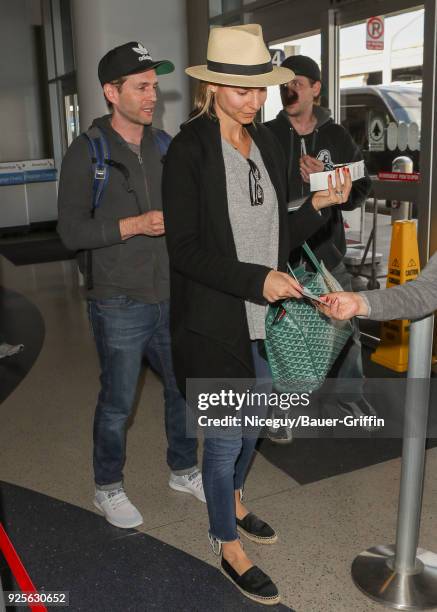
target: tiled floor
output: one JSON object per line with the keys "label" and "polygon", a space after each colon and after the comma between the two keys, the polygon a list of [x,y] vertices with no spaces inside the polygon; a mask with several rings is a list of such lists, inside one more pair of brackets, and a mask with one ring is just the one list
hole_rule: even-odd
{"label": "tiled floor", "polygon": [[[85,304],[80,294],[74,262],[53,263],[16,267],[0,256],[0,284],[10,289],[19,292],[36,305],[45,321],[45,338],[40,355],[26,377],[0,407],[0,480],[31,489],[95,513],[92,503],[91,430],[95,400],[98,389],[98,366],[93,344],[89,332]],[[353,584],[350,575],[351,561],[364,549],[379,544],[389,544],[394,542],[400,466],[398,459],[302,486],[258,454],[246,483],[246,499],[251,509],[274,524],[281,536],[277,546],[261,547],[248,543],[246,547],[254,561],[273,576],[280,589],[284,604],[300,612],[364,612],[382,609],[360,593]],[[125,484],[129,494],[144,515],[144,523],[138,530],[208,563],[216,564],[206,537],[207,519],[205,506],[193,498],[170,490],[167,483],[168,471],[165,461],[165,442],[161,382],[148,370],[138,400],[134,419],[128,434],[128,453]],[[437,465],[437,449],[427,452],[427,468],[420,544],[425,548],[437,550],[436,514],[437,490],[434,469]],[[176,608],[155,607],[151,602],[144,607],[122,609],[94,608],[91,612],[123,612],[128,609],[168,611]],[[222,606],[226,612],[241,609],[239,595],[233,600],[231,595]]]}

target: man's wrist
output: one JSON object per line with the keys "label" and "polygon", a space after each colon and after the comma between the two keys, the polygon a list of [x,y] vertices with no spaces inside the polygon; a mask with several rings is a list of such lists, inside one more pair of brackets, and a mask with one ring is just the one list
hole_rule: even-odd
{"label": "man's wrist", "polygon": [[119,220],[120,233],[122,240],[125,240],[140,233],[138,221],[138,217],[128,217]]}
{"label": "man's wrist", "polygon": [[371,307],[369,302],[365,295],[361,294],[358,293],[357,295],[359,303],[359,311],[357,315],[357,316],[365,318],[369,318],[371,311]]}

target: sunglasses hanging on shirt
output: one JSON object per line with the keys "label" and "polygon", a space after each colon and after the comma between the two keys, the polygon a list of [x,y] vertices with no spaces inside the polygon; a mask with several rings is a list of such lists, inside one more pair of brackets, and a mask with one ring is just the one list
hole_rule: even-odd
{"label": "sunglasses hanging on shirt", "polygon": [[257,165],[250,158],[246,158],[250,168],[249,173],[249,187],[251,206],[258,206],[264,204],[264,192],[262,187],[260,183],[261,177],[260,171]]}

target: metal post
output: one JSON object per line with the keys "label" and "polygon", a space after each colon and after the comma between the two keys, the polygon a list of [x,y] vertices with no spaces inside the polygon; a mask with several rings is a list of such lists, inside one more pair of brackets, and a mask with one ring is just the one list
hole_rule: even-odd
{"label": "metal post", "polygon": [[361,553],[352,563],[352,576],[356,585],[372,599],[390,607],[403,610],[423,610],[437,606],[437,555],[428,551],[417,550],[422,502],[426,434],[428,417],[430,374],[432,346],[433,315],[423,320],[411,324],[410,333],[410,357],[404,419],[404,434],[396,542],[395,546],[376,546]]}
{"label": "metal post", "polygon": [[[410,213],[411,203],[407,201],[398,201],[392,200],[391,220],[392,224],[396,221],[410,218]],[[392,172],[409,173],[413,173],[414,166],[413,165],[413,160],[407,156],[400,156],[392,161]]]}
{"label": "metal post", "polygon": [[377,279],[376,262],[376,251],[377,229],[378,207],[376,196],[374,199],[373,223],[372,232],[372,250],[371,269],[371,273],[370,278],[367,285],[368,289],[376,289],[380,287],[380,285]]}
{"label": "metal post", "polygon": [[322,105],[327,106],[331,111],[333,117],[336,122],[340,124],[340,92],[339,85],[340,81],[339,64],[339,29],[336,23],[336,17],[337,13],[335,9],[330,9],[322,14],[321,42],[322,48],[322,81],[327,92],[322,94]]}
{"label": "metal post", "polygon": [[371,245],[372,245],[372,252],[371,271],[367,287],[369,289],[375,289],[381,287],[377,280],[376,263],[376,243],[377,221],[377,200],[374,196],[373,202],[374,206],[373,215],[372,229],[369,235],[361,260],[356,276],[361,276],[363,267],[366,262],[367,255]]}
{"label": "metal post", "polygon": [[361,246],[364,242],[365,222],[365,208],[366,204],[364,201],[361,205],[360,224],[360,237],[359,239]]}
{"label": "metal post", "polygon": [[[396,546],[377,546],[361,553],[352,563],[352,576],[356,585],[371,598],[389,607],[405,610],[421,610],[437,607],[437,555],[417,548],[420,523],[425,455],[425,437],[429,400],[429,378],[432,342],[433,316],[410,325],[410,358],[404,420],[404,437]],[[437,123],[437,0],[425,0],[424,65],[422,116],[422,130],[420,168],[421,178],[418,202],[419,230],[419,244],[422,266],[427,262],[431,246],[433,253],[437,247],[437,185],[435,161],[437,157],[437,141],[435,130]]]}
{"label": "metal post", "polygon": [[428,415],[430,375],[433,335],[433,316],[411,324],[409,349],[410,353],[408,377],[412,382],[407,385],[405,408],[402,465],[397,529],[396,552],[394,567],[397,572],[413,572],[416,568],[416,554],[420,522],[425,456],[425,447]]}

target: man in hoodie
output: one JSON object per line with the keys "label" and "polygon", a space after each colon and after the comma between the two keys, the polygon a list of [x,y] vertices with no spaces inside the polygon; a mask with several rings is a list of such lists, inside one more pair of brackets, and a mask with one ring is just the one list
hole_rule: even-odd
{"label": "man in hoodie", "polygon": [[[168,60],[154,61],[142,43],[131,42],[112,49],[99,62],[98,75],[111,114],[94,120],[92,128],[73,142],[63,160],[59,189],[59,233],[67,248],[88,252],[88,310],[101,366],[101,387],[94,419],[94,445],[95,505],[110,523],[120,528],[131,528],[142,524],[142,516],[126,495],[123,486],[127,423],[133,407],[143,355],[160,375],[164,384],[165,421],[168,444],[167,461],[171,470],[169,485],[176,490],[189,493],[205,503],[201,474],[197,466],[197,440],[186,437],[186,404],[176,385],[171,356],[169,325],[169,269],[161,198],[162,142],[170,137],[151,126],[157,98],[158,75],[170,73],[175,68]],[[106,148],[104,165],[99,168],[91,144],[92,139],[98,147]],[[101,184],[97,178],[106,172],[108,178]],[[95,192],[101,195],[97,205]]]}
{"label": "man in hoodie", "polygon": [[[310,194],[309,177],[311,173],[332,170],[336,164],[354,162],[362,159],[361,153],[349,134],[342,126],[334,123],[329,110],[319,106],[321,91],[321,76],[319,66],[309,56],[297,55],[285,59],[281,65],[295,72],[295,78],[281,87],[281,97],[283,108],[275,119],[266,123],[280,142],[286,156],[288,172],[288,193],[290,205],[299,206]],[[364,202],[371,190],[371,181],[367,175],[363,178],[354,182],[348,201],[340,206],[333,206],[319,211],[325,222],[307,241],[319,260],[323,260],[324,264],[346,291],[351,291],[351,276],[347,271],[343,261],[346,250],[346,243],[342,211],[354,210]],[[359,331],[356,325],[354,336],[336,363],[335,372],[338,377],[363,380],[363,372]],[[337,402],[342,413],[356,417],[364,415],[375,416],[375,411],[365,398],[360,384],[355,394],[345,396]],[[271,433],[271,439],[278,442],[290,441],[290,433],[278,430]],[[300,253],[292,253],[290,259],[292,264],[299,259]]]}

